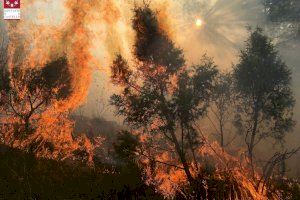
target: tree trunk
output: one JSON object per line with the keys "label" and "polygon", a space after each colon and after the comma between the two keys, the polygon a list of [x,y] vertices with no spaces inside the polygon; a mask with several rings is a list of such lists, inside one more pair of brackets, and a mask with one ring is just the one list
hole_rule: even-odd
{"label": "tree trunk", "polygon": [[188,180],[191,183],[189,184],[193,184],[194,183],[194,179],[191,174],[190,171],[190,169],[186,159],[185,154],[181,150],[180,145],[178,141],[174,132],[175,131],[170,131],[170,132],[173,142],[175,146],[176,152],[178,153],[179,157],[184,169],[186,175]]}
{"label": "tree trunk", "polygon": [[252,172],[252,176],[254,177],[254,173],[253,158],[253,154],[254,144],[256,136],[258,123],[258,119],[259,115],[257,102],[255,103],[254,114],[253,119],[254,123],[251,134],[251,139],[249,144],[248,145],[248,154],[250,162]]}
{"label": "tree trunk", "polygon": [[30,130],[30,121],[29,123],[30,117],[25,117],[24,122],[25,129],[25,133],[26,135],[29,134]]}
{"label": "tree trunk", "polygon": [[165,97],[163,93],[164,89],[162,87],[164,86],[162,85],[159,86],[160,90],[160,94],[159,98],[161,101],[161,108],[163,112],[163,114],[166,118],[168,129],[171,135],[171,137],[172,141],[175,146],[175,149],[179,157],[180,161],[183,166],[184,171],[190,184],[191,188],[197,192],[197,183],[195,179],[192,176],[189,165],[187,162],[187,160],[184,151],[181,149],[180,144],[176,136],[175,132],[173,128],[174,121],[172,117],[169,112]]}
{"label": "tree trunk", "polygon": [[198,171],[199,171],[198,164],[195,153],[195,151],[192,144],[192,140],[190,136],[190,130],[188,126],[187,128],[187,132],[188,130],[187,136],[191,152],[195,163],[196,169]]}
{"label": "tree trunk", "polygon": [[224,150],[224,138],[223,127],[223,123],[221,118],[220,120],[220,144],[223,150]]}

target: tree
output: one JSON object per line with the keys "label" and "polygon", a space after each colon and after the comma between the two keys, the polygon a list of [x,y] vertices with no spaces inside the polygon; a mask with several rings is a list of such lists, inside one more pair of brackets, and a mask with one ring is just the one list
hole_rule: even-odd
{"label": "tree", "polygon": [[135,158],[135,154],[137,150],[138,142],[138,138],[129,132],[127,131],[122,131],[118,136],[116,143],[114,145],[114,149],[117,155],[117,158],[123,161],[128,162],[133,162],[133,161]]}
{"label": "tree", "polygon": [[240,61],[234,68],[235,89],[239,97],[236,113],[236,124],[240,132],[244,134],[244,139],[248,149],[248,157],[253,170],[254,147],[263,139],[270,137],[274,138],[279,142],[284,142],[284,137],[287,132],[291,131],[294,125],[292,118],[294,103],[294,99],[291,87],[291,72],[287,65],[282,61],[270,39],[264,35],[262,29],[258,28],[251,32],[250,38],[247,40],[245,49],[240,52]]}
{"label": "tree", "polygon": [[[199,145],[197,132],[192,125],[205,114],[208,106],[210,102],[213,88],[213,80],[218,71],[212,60],[206,57],[201,60],[201,64],[190,67],[186,67],[184,57],[181,49],[175,47],[175,45],[168,37],[164,31],[159,28],[159,24],[154,12],[147,6],[134,8],[133,27],[136,32],[136,38],[134,47],[134,54],[137,60],[135,66],[129,66],[127,61],[120,55],[117,56],[111,68],[112,72],[112,79],[113,83],[123,88],[122,93],[111,96],[111,102],[117,109],[117,114],[123,116],[128,125],[155,139],[149,139],[149,144],[163,152],[172,154],[180,164],[163,162],[152,158],[150,159],[158,164],[164,164],[170,167],[176,167],[183,170],[191,186],[195,186],[196,182],[191,172],[192,168],[192,161],[196,166],[195,149]],[[152,145],[150,141],[155,142],[155,146],[152,142]]]}
{"label": "tree", "polygon": [[[225,144],[225,134],[226,136],[225,130],[226,124],[229,120],[230,116],[230,112],[233,107],[234,100],[233,81],[232,74],[228,73],[223,73],[225,74],[219,74],[216,80],[216,82],[214,88],[213,98],[214,106],[211,107],[211,110],[214,115],[215,116],[218,123],[217,125],[214,125],[220,136],[220,144],[223,149],[226,145]],[[212,120],[210,121],[214,124]]]}

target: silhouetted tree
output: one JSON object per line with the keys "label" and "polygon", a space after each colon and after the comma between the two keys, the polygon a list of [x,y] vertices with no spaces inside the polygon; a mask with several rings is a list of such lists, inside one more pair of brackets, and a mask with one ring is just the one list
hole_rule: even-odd
{"label": "silhouetted tree", "polygon": [[[133,128],[140,129],[145,133],[152,135],[161,134],[163,139],[159,142],[161,149],[171,147],[170,152],[174,152],[184,171],[191,185],[195,185],[195,180],[191,173],[191,161],[196,161],[194,151],[197,145],[199,145],[197,133],[193,126],[195,122],[204,115],[211,99],[211,95],[213,87],[213,80],[217,73],[216,67],[211,59],[205,57],[201,60],[201,64],[190,67],[185,67],[185,61],[181,49],[176,48],[174,44],[168,37],[164,31],[160,29],[155,13],[147,6],[135,8],[133,22],[133,27],[136,32],[136,37],[134,54],[137,59],[135,70],[131,69],[126,61],[119,54],[112,65],[112,81],[116,84],[123,87],[122,93],[111,96],[111,103],[116,106],[118,115],[124,116],[125,122]],[[169,164],[169,166],[177,166]]]}
{"label": "silhouetted tree", "polygon": [[117,156],[117,158],[121,159],[122,161],[129,162],[133,162],[135,158],[135,152],[136,154],[138,143],[139,145],[138,137],[127,131],[123,131],[118,135],[117,140],[114,145],[114,149]]}
{"label": "silhouetted tree", "polygon": [[287,65],[282,61],[270,39],[264,35],[262,29],[258,28],[256,30],[252,31],[249,39],[247,40],[245,49],[241,51],[239,63],[234,68],[234,73],[236,92],[238,93],[239,99],[236,115],[236,124],[240,132],[244,134],[245,142],[248,148],[248,156],[253,169],[253,164],[254,148],[262,139],[270,137],[275,138],[278,142],[283,142],[285,134],[293,129],[294,123],[292,116],[294,104],[294,100],[292,90],[290,86],[291,82],[291,72]]}
{"label": "silhouetted tree", "polygon": [[216,82],[214,88],[213,98],[214,106],[211,107],[211,110],[215,117],[218,123],[216,127],[218,132],[220,136],[220,144],[223,149],[225,145],[225,130],[226,124],[230,119],[230,114],[233,108],[234,99],[233,82],[232,74],[228,73],[223,73],[225,74],[219,74],[219,75],[216,80]]}

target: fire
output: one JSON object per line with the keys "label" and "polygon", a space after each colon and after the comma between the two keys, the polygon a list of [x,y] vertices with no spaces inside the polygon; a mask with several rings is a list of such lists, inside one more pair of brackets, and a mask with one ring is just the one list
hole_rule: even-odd
{"label": "fire", "polygon": [[[240,199],[258,199],[262,200],[267,199],[265,189],[261,193],[261,185],[257,191],[255,184],[247,174],[251,174],[248,170],[246,162],[224,152],[217,142],[208,142],[199,148],[197,153],[202,159],[197,161],[199,165],[196,169],[195,163],[191,163],[192,171],[194,178],[200,174],[203,176],[198,178],[206,182],[206,178],[211,179],[210,175],[205,175],[205,169],[208,162],[213,166],[215,166],[214,180],[224,181],[228,184],[233,184],[235,185],[229,193],[237,198],[236,194],[240,193]],[[168,198],[174,198],[176,194],[180,193],[188,199],[183,190],[183,188],[187,186],[187,179],[182,167],[178,161],[174,156],[171,150],[167,152],[163,150],[159,150],[159,145],[154,141],[160,141],[161,137],[155,135],[155,138],[145,140],[145,135],[141,133],[141,141],[142,145],[138,151],[141,165],[145,175],[146,183],[157,187],[158,191]],[[173,149],[171,146],[165,146],[165,149]]]}
{"label": "fire", "polygon": [[[72,136],[74,124],[68,117],[68,113],[76,108],[85,101],[91,80],[91,61],[93,61],[90,50],[90,30],[86,26],[91,18],[84,9],[89,10],[93,8],[92,2],[80,1],[69,1],[65,4],[68,14],[62,26],[40,25],[24,20],[18,22],[7,22],[9,40],[8,59],[9,70],[12,74],[17,68],[23,76],[11,77],[11,90],[15,92],[13,97],[6,97],[12,109],[12,113],[7,113],[6,118],[1,118],[1,122],[5,124],[5,133],[3,137],[4,143],[11,146],[34,152],[37,156],[61,160],[75,158],[78,151],[84,151],[87,158],[85,158],[87,163],[91,164],[95,145],[90,142],[85,136],[77,138]],[[26,97],[31,93],[26,72],[42,69],[46,64],[60,57],[66,57],[69,70],[71,74],[71,93],[65,100],[42,100],[43,96],[43,91],[34,90],[35,98]],[[30,134],[25,134],[24,131],[29,132],[28,125],[34,123],[34,130],[30,130]],[[40,100],[39,109],[35,109],[34,103]],[[16,131],[25,136],[17,138]],[[52,92],[59,90],[54,88]],[[22,118],[26,117],[26,123]],[[16,129],[16,125],[22,127]],[[25,125],[25,129],[21,128]]]}

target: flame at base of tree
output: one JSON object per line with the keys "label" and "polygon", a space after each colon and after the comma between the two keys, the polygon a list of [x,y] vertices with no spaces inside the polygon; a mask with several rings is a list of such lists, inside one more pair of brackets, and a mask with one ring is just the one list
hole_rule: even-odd
{"label": "flame at base of tree", "polygon": [[[212,199],[218,197],[221,199],[269,199],[271,196],[267,197],[267,188],[262,189],[262,184],[257,187],[257,185],[249,175],[251,174],[249,169],[245,160],[241,161],[225,152],[217,142],[209,143],[207,140],[197,151],[197,163],[194,162],[190,163],[192,175],[198,183],[196,188],[193,190],[199,190],[203,199]],[[187,199],[196,198],[193,196],[196,192],[191,191],[190,185],[184,172],[183,167],[178,161],[171,148],[167,151],[154,144],[149,145],[148,139],[144,139],[148,136],[141,136],[140,139],[141,144],[137,149],[136,155],[140,166],[144,173],[144,178],[147,184],[155,186],[158,192],[168,198],[181,197]],[[158,139],[152,137],[152,141]],[[167,149],[167,144],[163,146]],[[273,199],[277,199],[274,195]]]}
{"label": "flame at base of tree", "polygon": [[[9,123],[5,124],[1,131],[4,133],[1,138],[1,142],[9,146],[20,149],[30,152],[34,153],[37,157],[41,157],[50,159],[61,160],[77,160],[81,162],[87,163],[89,165],[93,165],[94,148],[98,147],[99,143],[96,145],[91,143],[91,142],[85,135],[75,138],[72,135],[74,123],[70,120],[64,115],[60,115],[62,116],[57,116],[41,118],[37,123],[37,128],[35,132],[27,136],[15,137],[18,132],[22,134],[22,127],[17,128],[20,123],[18,119],[12,120],[10,117]],[[3,120],[2,123],[6,123]]]}

